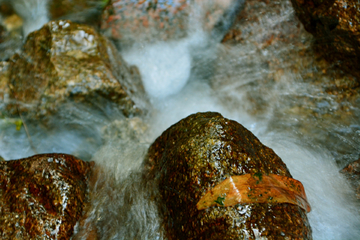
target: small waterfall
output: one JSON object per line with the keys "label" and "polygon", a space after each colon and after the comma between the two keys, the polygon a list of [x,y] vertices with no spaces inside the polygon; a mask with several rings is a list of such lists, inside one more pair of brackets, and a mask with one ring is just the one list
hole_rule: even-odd
{"label": "small waterfall", "polygon": [[[80,105],[66,105],[60,115],[67,118],[55,119],[45,128],[33,122],[27,123],[31,138],[31,144],[24,128],[17,131],[11,119],[0,119],[0,155],[7,160],[30,156],[35,153],[32,144],[38,152],[60,152],[73,154],[94,161],[105,169],[96,187],[88,222],[95,221],[102,239],[165,239],[161,234],[161,221],[154,203],[147,199],[149,192],[157,189],[146,188],[140,178],[141,172],[140,166],[149,145],[168,127],[192,113],[203,111],[217,111],[227,118],[234,119],[250,130],[266,145],[273,149],[282,158],[295,178],[303,182],[312,210],[308,215],[315,239],[357,239],[360,234],[360,219],[359,206],[349,185],[339,172],[341,166],[355,155],[359,153],[359,137],[346,133],[359,124],[356,117],[359,112],[358,105],[346,102],[355,113],[343,122],[338,123],[333,119],[321,121],[310,116],[313,112],[332,111],[340,109],[333,95],[324,93],[320,86],[305,80],[302,73],[315,73],[320,70],[302,63],[315,60],[313,53],[301,57],[300,52],[311,52],[311,36],[300,27],[298,38],[281,45],[271,44],[271,35],[277,35],[286,28],[296,28],[297,21],[290,4],[281,2],[282,11],[277,15],[263,14],[259,21],[246,25],[242,34],[247,40],[242,44],[221,44],[212,40],[213,36],[197,28],[189,30],[187,37],[178,40],[150,43],[139,42],[127,49],[121,49],[124,59],[139,68],[145,88],[154,108],[149,115],[137,120],[128,120],[110,105],[93,109]],[[290,62],[286,57],[291,54],[299,54],[299,63]],[[30,6],[34,15],[46,5],[46,0],[36,7]],[[16,1],[17,9],[25,10],[28,1]],[[263,38],[269,38],[269,46],[257,46],[254,42],[264,42]],[[308,99],[321,99],[313,106],[306,106]],[[337,141],[347,143],[345,147],[338,146],[334,152],[333,144]],[[257,34],[247,37],[250,25]],[[82,229],[76,229],[78,236],[83,235]],[[30,27],[23,31],[27,33],[36,28]],[[336,153],[342,160],[339,165]],[[306,107],[297,107],[299,102]],[[41,19],[48,19],[45,13]],[[270,74],[272,81],[266,80]],[[306,128],[309,124],[315,128]]]}

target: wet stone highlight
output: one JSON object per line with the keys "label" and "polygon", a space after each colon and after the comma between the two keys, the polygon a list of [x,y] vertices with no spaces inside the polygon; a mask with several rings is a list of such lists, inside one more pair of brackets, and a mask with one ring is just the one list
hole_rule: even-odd
{"label": "wet stone highlight", "polygon": [[5,161],[0,161],[0,239],[70,239],[73,233],[76,223],[82,215],[87,202],[89,202],[88,195],[88,181],[93,163],[85,162],[70,155],[62,154],[41,154],[26,158],[17,160]]}
{"label": "wet stone highlight", "polygon": [[291,174],[281,159],[269,148],[264,145],[249,131],[237,122],[224,118],[219,113],[208,112],[191,115],[167,129],[150,147],[145,164],[146,173],[144,178],[154,182],[159,186],[159,196],[153,196],[158,202],[159,209],[163,217],[163,222],[166,233],[165,234],[168,239],[253,239],[264,236],[268,239],[312,239],[310,226],[304,209],[296,205],[287,203],[256,203],[238,204],[226,207],[218,204],[203,210],[198,210],[196,206],[200,199],[211,189],[231,176],[250,174],[265,175],[274,174],[291,178]]}

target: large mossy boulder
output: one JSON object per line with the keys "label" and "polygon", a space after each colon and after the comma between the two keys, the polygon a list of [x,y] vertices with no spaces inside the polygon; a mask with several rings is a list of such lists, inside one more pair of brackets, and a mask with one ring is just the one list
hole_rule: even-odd
{"label": "large mossy boulder", "polygon": [[13,56],[9,69],[9,76],[10,98],[17,103],[9,106],[11,112],[32,112],[37,115],[44,115],[57,111],[62,102],[69,100],[80,102],[99,102],[98,98],[104,98],[116,104],[126,116],[137,114],[146,111],[147,102],[141,82],[140,75],[136,68],[127,65],[110,41],[98,33],[90,26],[60,20],[50,22],[41,29],[30,34],[27,39],[21,53]]}
{"label": "large mossy boulder", "polygon": [[92,167],[90,162],[85,162],[70,155],[62,154],[42,154],[23,159],[6,161],[0,161],[0,239],[70,239],[73,233],[75,225],[83,214],[84,207],[88,200],[88,183]]}
{"label": "large mossy boulder", "polygon": [[331,1],[321,0],[291,0],[297,16],[304,25],[305,29],[314,35],[316,39],[315,48],[322,54],[332,63],[337,64],[345,70],[360,79],[360,10],[360,2],[356,0],[335,0]]}
{"label": "large mossy boulder", "polygon": [[150,181],[154,181],[159,188],[159,196],[153,196],[158,200],[159,208],[164,220],[165,234],[169,239],[271,239],[312,239],[310,226],[304,209],[295,204],[270,202],[239,203],[231,206],[222,206],[221,201],[225,199],[217,199],[219,204],[198,211],[197,205],[199,201],[205,194],[230,177],[245,176],[265,176],[276,175],[282,178],[291,178],[291,174],[281,159],[275,154],[273,150],[265,146],[249,131],[237,122],[225,118],[217,113],[208,112],[190,115],[169,128],[150,146],[145,163],[146,173],[144,177]]}

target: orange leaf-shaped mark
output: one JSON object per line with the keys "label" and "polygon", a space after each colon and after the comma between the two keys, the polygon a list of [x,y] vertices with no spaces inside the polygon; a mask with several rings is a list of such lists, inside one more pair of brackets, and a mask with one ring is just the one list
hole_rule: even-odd
{"label": "orange leaf-shaped mark", "polygon": [[203,196],[197,204],[197,209],[200,210],[213,206],[221,206],[225,207],[229,206],[233,206],[237,204],[264,203],[287,203],[294,204],[299,206],[308,212],[310,212],[311,208],[307,200],[305,192],[302,183],[292,178],[290,178],[273,174],[263,175],[260,173],[255,174],[248,174],[237,176],[233,176],[225,180],[217,185]]}

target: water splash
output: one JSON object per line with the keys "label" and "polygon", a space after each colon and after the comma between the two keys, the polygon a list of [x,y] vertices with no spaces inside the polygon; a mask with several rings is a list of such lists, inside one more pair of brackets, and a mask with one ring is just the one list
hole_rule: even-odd
{"label": "water splash", "polygon": [[[281,10],[276,16],[270,12],[263,13],[260,18],[243,28],[244,43],[234,45],[216,45],[203,35],[191,35],[187,38],[173,42],[159,43],[124,50],[124,56],[130,62],[139,66],[147,92],[153,97],[154,112],[148,117],[140,120],[147,126],[146,130],[138,132],[131,125],[115,124],[118,121],[128,121],[111,107],[102,111],[71,105],[65,108],[58,123],[55,119],[53,130],[30,127],[31,137],[39,152],[49,152],[60,151],[80,156],[86,152],[85,159],[91,159],[104,169],[95,188],[91,210],[87,222],[95,222],[102,239],[165,239],[161,232],[161,220],[154,203],[147,198],[149,191],[157,191],[154,187],[142,182],[140,166],[148,145],[168,127],[192,113],[200,111],[215,111],[242,124],[255,134],[263,143],[274,149],[287,165],[294,178],[300,180],[304,185],[312,210],[308,215],[313,231],[313,239],[357,239],[360,234],[360,217],[358,203],[352,198],[354,194],[338,171],[339,167],[329,144],[319,140],[328,138],[328,133],[338,129],[336,139],[354,146],[349,150],[343,146],[337,148],[336,153],[342,156],[349,162],[352,155],[346,155],[350,151],[359,151],[356,137],[345,132],[358,126],[358,120],[346,119],[339,124],[329,116],[319,123],[319,118],[308,117],[315,112],[337,111],[341,108],[333,96],[322,91],[321,87],[306,80],[303,75],[319,72],[313,65],[304,63],[314,61],[313,52],[309,56],[301,57],[298,52],[310,50],[311,37],[300,28],[298,36],[293,42],[271,44],[271,35],[277,36],[298,24],[289,3],[280,2]],[[17,132],[15,126],[9,127],[8,123],[2,122],[0,127],[4,127],[0,134],[0,154],[6,159],[26,157],[34,153],[30,146],[24,128]],[[299,66],[288,60],[287,55],[298,54]],[[309,107],[305,99],[321,99],[318,103]],[[105,129],[114,124],[116,129],[107,134]],[[74,108],[76,113],[68,116],[67,110]],[[76,229],[79,239],[84,234],[81,229]],[[318,129],[307,129],[305,125],[315,125]],[[348,103],[352,109],[358,109],[358,105]],[[249,31],[252,27],[258,31]],[[299,101],[304,107],[298,106]]]}
{"label": "water splash", "polygon": [[48,6],[48,0],[16,0],[14,1],[10,1],[14,9],[20,17],[24,20],[23,31],[24,36],[26,36],[30,33],[41,28],[41,27],[49,21],[47,4]]}

